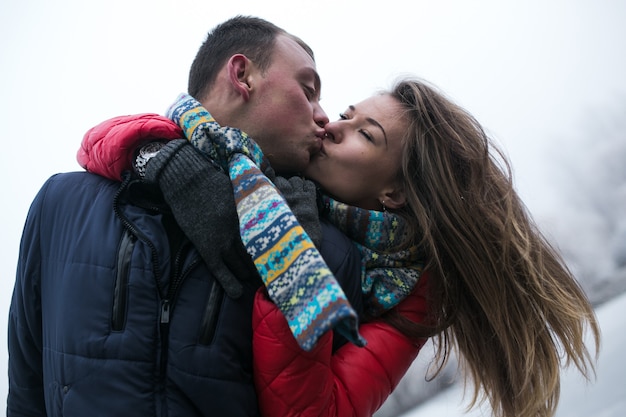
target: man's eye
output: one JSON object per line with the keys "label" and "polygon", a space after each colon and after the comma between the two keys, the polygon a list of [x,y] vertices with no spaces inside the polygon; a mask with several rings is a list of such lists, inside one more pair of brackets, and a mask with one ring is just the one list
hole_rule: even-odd
{"label": "man's eye", "polygon": [[346,114],[344,113],[340,113],[339,116],[340,119],[343,120],[347,120],[348,118]]}
{"label": "man's eye", "polygon": [[309,99],[314,98],[316,95],[316,90],[313,88],[308,86],[304,86],[304,89],[305,93]]}

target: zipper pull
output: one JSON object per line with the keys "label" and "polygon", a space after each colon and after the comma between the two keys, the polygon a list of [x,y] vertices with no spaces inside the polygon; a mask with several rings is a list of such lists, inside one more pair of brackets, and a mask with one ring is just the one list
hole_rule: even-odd
{"label": "zipper pull", "polygon": [[170,304],[168,300],[163,300],[162,304],[161,313],[161,318],[160,323],[163,324],[168,324],[169,322],[170,308]]}

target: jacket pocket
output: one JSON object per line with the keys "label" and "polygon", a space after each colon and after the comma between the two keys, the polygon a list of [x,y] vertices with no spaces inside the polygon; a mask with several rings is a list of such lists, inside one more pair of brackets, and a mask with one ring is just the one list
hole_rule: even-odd
{"label": "jacket pocket", "polygon": [[199,344],[204,345],[208,345],[212,342],[216,329],[220,311],[224,295],[224,291],[221,285],[217,281],[213,280],[211,284],[210,292],[205,311],[201,324],[201,330]]}
{"label": "jacket pocket", "polygon": [[128,291],[128,286],[130,271],[131,257],[135,245],[136,239],[126,228],[120,242],[116,268],[116,274],[112,315],[112,331],[119,331],[123,330],[125,323],[127,305]]}

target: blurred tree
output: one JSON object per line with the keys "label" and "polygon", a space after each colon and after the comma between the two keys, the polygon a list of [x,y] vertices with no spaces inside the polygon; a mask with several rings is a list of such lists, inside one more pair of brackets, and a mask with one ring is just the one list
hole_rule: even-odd
{"label": "blurred tree", "polygon": [[563,253],[568,263],[595,304],[602,302],[626,289],[626,96],[618,100],[616,105],[603,109],[593,109],[587,112],[582,119],[581,126],[572,137],[557,141],[551,151],[551,156],[554,160],[552,168],[555,178],[551,183],[555,193],[561,194],[562,206],[550,215],[544,216],[541,226],[545,226]]}

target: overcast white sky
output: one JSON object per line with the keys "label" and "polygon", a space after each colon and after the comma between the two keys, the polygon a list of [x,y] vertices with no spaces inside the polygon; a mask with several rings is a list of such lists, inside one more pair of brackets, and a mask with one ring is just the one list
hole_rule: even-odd
{"label": "overcast white sky", "polygon": [[[519,189],[530,208],[538,214],[559,201],[552,196],[546,168],[554,163],[542,155],[551,142],[576,136],[588,111],[608,108],[626,100],[626,2],[619,0],[535,0],[515,1],[480,0],[396,1],[369,2],[346,0],[287,1],[97,0],[0,0],[0,123],[3,133],[0,167],[4,203],[0,223],[0,375],[6,375],[6,316],[14,277],[19,238],[30,202],[45,179],[53,173],[80,169],[74,157],[85,130],[112,116],[143,112],[162,113],[178,93],[186,90],[188,68],[208,29],[237,13],[261,16],[301,37],[314,48],[322,81],[323,104],[332,120],[346,107],[389,85],[398,75],[416,75],[435,83],[471,112],[504,147],[512,160]],[[0,399],[5,395],[6,383],[0,376]],[[578,152],[569,145],[563,152]]]}

